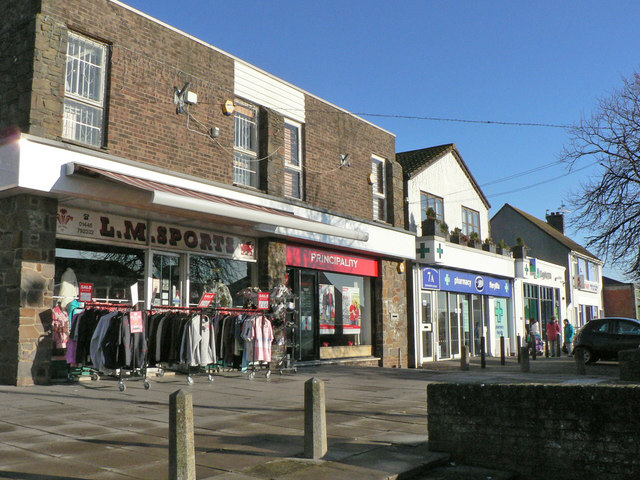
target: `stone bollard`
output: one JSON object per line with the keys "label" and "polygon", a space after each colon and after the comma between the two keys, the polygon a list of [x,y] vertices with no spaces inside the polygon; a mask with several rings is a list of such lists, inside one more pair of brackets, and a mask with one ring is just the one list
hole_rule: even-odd
{"label": "stone bollard", "polygon": [[463,344],[460,362],[460,369],[464,371],[468,371],[470,367],[469,364],[469,346]]}
{"label": "stone bollard", "polygon": [[187,393],[182,390],[179,390],[170,395],[169,426],[169,476],[170,480],[196,480],[195,457],[194,435],[193,420],[193,406],[191,393]]}
{"label": "stone bollard", "polygon": [[304,406],[305,410],[304,456],[307,458],[318,459],[323,457],[327,452],[327,435],[325,405],[325,399],[324,382],[314,377],[305,382]]}
{"label": "stone bollard", "polygon": [[585,375],[586,373],[586,366],[584,360],[584,350],[581,348],[579,348],[575,350],[575,354],[574,356],[576,364],[577,372],[578,375]]}
{"label": "stone bollard", "polygon": [[519,353],[520,361],[520,368],[521,372],[526,373],[530,372],[529,351],[528,347],[524,346],[525,347],[520,347]]}
{"label": "stone bollard", "polygon": [[637,348],[629,350],[623,350],[618,353],[619,367],[620,380],[635,382],[640,382],[640,348]]}

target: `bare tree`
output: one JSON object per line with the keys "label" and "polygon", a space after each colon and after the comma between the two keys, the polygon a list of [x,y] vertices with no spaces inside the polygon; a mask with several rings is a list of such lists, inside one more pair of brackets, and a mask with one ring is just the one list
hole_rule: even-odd
{"label": "bare tree", "polygon": [[590,118],[582,120],[580,124],[570,129],[571,140],[564,150],[562,156],[572,172],[599,163],[598,173],[581,184],[579,191],[572,193],[571,203],[575,213],[571,225],[591,233],[587,237],[587,246],[596,250],[599,255],[622,268],[631,278],[640,279],[640,75],[636,72],[631,78],[623,79],[623,85],[610,96],[599,101],[598,107]]}

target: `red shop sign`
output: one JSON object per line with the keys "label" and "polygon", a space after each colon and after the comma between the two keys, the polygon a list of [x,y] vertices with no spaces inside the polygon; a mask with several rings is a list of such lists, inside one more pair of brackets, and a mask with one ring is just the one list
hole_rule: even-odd
{"label": "red shop sign", "polygon": [[91,302],[93,299],[93,291],[94,285],[90,283],[79,283],[79,301],[84,302]]}
{"label": "red shop sign", "polygon": [[200,308],[208,308],[214,300],[216,295],[215,293],[207,292],[205,292],[197,307]]}
{"label": "red shop sign", "polygon": [[287,265],[314,269],[374,277],[378,277],[379,273],[379,265],[378,260],[364,257],[323,250],[291,246],[287,246]]}

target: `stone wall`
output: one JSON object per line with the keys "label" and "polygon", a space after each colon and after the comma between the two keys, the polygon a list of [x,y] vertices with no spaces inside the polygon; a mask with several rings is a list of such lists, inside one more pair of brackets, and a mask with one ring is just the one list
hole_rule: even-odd
{"label": "stone wall", "polygon": [[608,385],[529,385],[429,384],[427,388],[429,450],[450,453],[455,462],[513,472],[522,480],[556,479],[571,480],[597,479],[602,480],[640,479],[640,418],[637,413],[637,406],[640,402],[640,386]]}
{"label": "stone wall", "polygon": [[0,217],[0,332],[0,383],[15,385],[28,385],[48,382],[51,353],[51,311],[55,265],[55,234],[57,202],[49,198],[26,195],[0,199],[0,208],[3,213]]}
{"label": "stone wall", "polygon": [[406,274],[399,271],[398,266],[402,262],[381,260],[381,277],[376,283],[377,315],[377,323],[375,327],[374,355],[381,358],[381,367],[407,367],[409,350],[408,335],[407,306]]}

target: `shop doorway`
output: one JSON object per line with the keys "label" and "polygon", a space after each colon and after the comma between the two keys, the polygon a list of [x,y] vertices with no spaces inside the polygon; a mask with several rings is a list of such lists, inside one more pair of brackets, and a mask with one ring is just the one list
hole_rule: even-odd
{"label": "shop doorway", "polygon": [[434,360],[433,337],[433,314],[432,293],[423,291],[421,294],[421,306],[422,310],[420,327],[421,355],[421,362],[429,362]]}
{"label": "shop doorway", "polygon": [[437,295],[437,317],[436,321],[437,341],[437,358],[441,360],[451,358],[450,322],[450,319],[448,313],[448,296],[447,292],[439,291]]}
{"label": "shop doorway", "polygon": [[152,286],[151,305],[173,306],[178,306],[182,305],[182,281],[180,255],[163,253],[153,253],[152,270],[152,277],[151,275]]}
{"label": "shop doorway", "polygon": [[300,316],[299,314],[300,324],[298,330],[300,335],[299,348],[300,346],[299,360],[312,360],[318,358],[318,344],[317,336],[318,332],[317,323],[318,316],[316,310],[315,291],[316,293],[316,273],[300,272],[299,279],[299,286]]}

